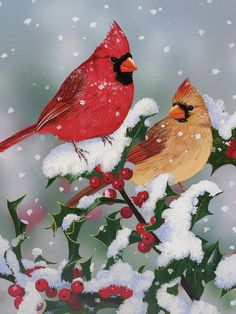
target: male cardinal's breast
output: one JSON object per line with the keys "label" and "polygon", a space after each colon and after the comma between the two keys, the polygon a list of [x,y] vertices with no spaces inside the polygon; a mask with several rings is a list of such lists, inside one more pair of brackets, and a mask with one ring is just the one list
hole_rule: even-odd
{"label": "male cardinal's breast", "polygon": [[[157,140],[164,140],[164,148],[157,154],[134,165],[134,175],[131,180],[137,184],[143,184],[147,181],[157,176],[162,173],[171,173],[174,177],[174,182],[176,183],[184,181],[196,175],[203,167],[206,164],[212,149],[212,135],[210,127],[204,127],[197,125],[190,125],[187,123],[181,123],[165,119],[156,125],[156,136]],[[163,138],[158,139],[158,128],[162,129]],[[163,135],[163,129],[167,130]]]}
{"label": "male cardinal's breast", "polygon": [[132,103],[134,91],[133,83],[128,85],[124,85],[115,80],[115,74],[112,67],[108,68],[104,65],[103,69],[97,68],[95,62],[87,60],[80,68],[80,69],[84,76],[83,83],[83,88],[74,93],[73,97],[64,106],[70,106],[70,110],[64,112],[61,108],[62,113],[57,116],[53,120],[46,123],[39,129],[38,133],[50,133],[55,135],[59,138],[66,141],[80,141],[93,138],[106,136],[114,132],[120,127],[128,113]]}

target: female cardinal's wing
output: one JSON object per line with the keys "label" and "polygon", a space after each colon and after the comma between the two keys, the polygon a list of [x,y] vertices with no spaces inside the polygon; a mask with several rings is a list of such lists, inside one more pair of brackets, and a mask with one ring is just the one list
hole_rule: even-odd
{"label": "female cardinal's wing", "polygon": [[46,124],[51,121],[59,115],[68,111],[72,110],[72,105],[76,102],[76,98],[80,98],[83,99],[83,91],[85,90],[86,80],[85,75],[79,67],[71,73],[64,82],[61,86],[59,90],[56,94],[44,109],[39,118],[37,125],[37,131],[43,127]]}
{"label": "female cardinal's wing", "polygon": [[153,156],[158,154],[165,148],[167,140],[167,131],[160,126],[163,124],[163,120],[153,126],[147,133],[146,136],[146,140],[138,144],[132,148],[127,157],[127,160],[135,164],[141,163],[143,161]]}

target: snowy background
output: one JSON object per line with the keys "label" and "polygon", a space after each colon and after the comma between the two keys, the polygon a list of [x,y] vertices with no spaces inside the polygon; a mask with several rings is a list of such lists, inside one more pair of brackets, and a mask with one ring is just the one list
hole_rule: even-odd
{"label": "snowy background", "polygon": [[[49,101],[68,74],[91,54],[96,46],[102,41],[113,19],[120,24],[130,41],[131,52],[139,70],[134,74],[135,88],[135,101],[144,97],[152,97],[158,102],[160,109],[159,119],[165,116],[170,105],[173,93],[187,75],[203,94],[207,93],[213,97],[224,99],[227,110],[231,113],[235,111],[236,103],[236,36],[235,1],[206,0],[180,0],[176,1],[140,0],[123,1],[61,0],[50,1],[42,0],[0,1],[0,140],[36,121],[45,104]],[[59,142],[51,136],[42,136],[36,135],[0,155],[0,207],[0,233],[11,240],[14,235],[6,209],[6,199],[14,200],[27,192],[27,197],[21,209],[21,215],[31,221],[31,238],[24,249],[25,256],[30,258],[32,247],[42,247],[46,258],[50,260],[59,261],[65,257],[66,242],[60,233],[54,239],[50,230],[43,229],[51,223],[46,214],[50,211],[56,210],[56,201],[65,202],[78,187],[78,183],[69,188],[62,180],[45,191],[46,180],[41,171],[41,162],[51,148],[55,147]],[[236,187],[235,183],[236,169],[231,166],[226,166],[216,172],[212,178],[225,192],[210,203],[210,209],[215,215],[197,224],[196,231],[212,242],[220,239],[221,248],[224,254],[230,254],[235,249],[236,231]],[[82,256],[90,256],[95,246],[98,254],[96,270],[106,257],[105,248],[86,234],[88,229],[93,234],[104,220],[90,221],[84,232],[82,251]],[[209,287],[204,295],[204,299],[216,304],[223,313],[235,313],[235,307],[230,306],[231,297],[224,297],[224,304],[217,304],[219,295],[215,294],[213,288]],[[126,260],[136,261],[138,267],[144,261],[148,262],[150,268],[155,267],[156,261],[150,253],[148,258],[142,255],[134,248],[125,255]],[[4,314],[13,314],[14,310],[6,291],[7,283],[0,281],[0,309],[4,308]],[[203,172],[190,181],[190,183],[209,178],[210,166],[206,166]],[[111,207],[103,207],[105,214],[111,211]],[[137,254],[139,258],[133,259],[133,254]]]}

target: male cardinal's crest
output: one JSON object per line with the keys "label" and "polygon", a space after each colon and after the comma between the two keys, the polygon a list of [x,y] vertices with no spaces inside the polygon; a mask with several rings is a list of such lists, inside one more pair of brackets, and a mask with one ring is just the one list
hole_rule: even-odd
{"label": "male cardinal's crest", "polygon": [[127,38],[124,33],[120,27],[117,23],[114,20],[109,31],[106,37],[103,41],[96,49],[94,53],[95,55],[100,57],[104,57],[108,55],[112,55],[118,58],[130,52],[129,42],[128,42]]}

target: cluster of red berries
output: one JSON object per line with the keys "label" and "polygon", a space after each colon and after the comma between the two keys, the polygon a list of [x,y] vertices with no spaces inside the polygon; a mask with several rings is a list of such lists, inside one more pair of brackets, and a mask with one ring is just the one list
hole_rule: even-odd
{"label": "cluster of red berries", "polygon": [[70,306],[72,310],[76,310],[80,309],[81,305],[81,303],[78,298],[78,294],[82,293],[84,290],[84,285],[80,280],[76,280],[72,282],[70,289],[66,288],[63,288],[58,291],[57,289],[53,287],[49,287],[49,285],[46,279],[38,279],[35,283],[35,287],[37,291],[41,292],[45,292],[46,296],[49,298],[54,298],[58,295],[59,299],[63,302],[65,302],[70,305]]}
{"label": "cluster of red berries", "polygon": [[100,165],[97,165],[95,168],[96,172],[101,175],[99,176],[94,176],[90,178],[89,182],[89,186],[93,188],[96,188],[102,185],[102,183],[108,184],[112,184],[112,187],[116,190],[120,190],[124,187],[125,183],[124,180],[129,180],[133,175],[133,171],[129,168],[124,168],[120,169],[119,173],[119,177],[115,177],[115,175],[111,172],[103,172]]}
{"label": "cluster of red berries", "polygon": [[[154,234],[150,232],[146,232],[145,227],[146,226],[145,223],[138,223],[136,226],[136,232],[140,235],[142,235],[141,241],[138,244],[138,250],[142,253],[146,253],[150,251],[153,244],[154,244],[155,240]],[[155,223],[156,221],[154,216],[150,218],[150,223]]]}
{"label": "cluster of red berries", "polygon": [[14,303],[15,308],[18,309],[20,305],[23,300],[24,294],[25,296],[25,292],[24,288],[23,288],[18,284],[13,284],[9,286],[8,290],[8,294],[13,297],[15,298]]}
{"label": "cluster of red berries", "polygon": [[229,144],[226,151],[226,156],[227,158],[231,158],[235,160],[236,160],[236,140],[232,140],[228,142],[230,143]]}
{"label": "cluster of red berries", "polygon": [[141,191],[139,192],[138,192],[136,196],[133,196],[131,197],[135,205],[139,207],[142,207],[143,203],[147,201],[149,197],[149,193],[146,191]]}
{"label": "cluster of red berries", "polygon": [[133,293],[132,289],[128,288],[127,286],[115,285],[110,285],[110,286],[102,288],[99,291],[99,296],[103,299],[107,299],[113,296],[119,296],[124,299],[128,299],[128,298],[132,297]]}

